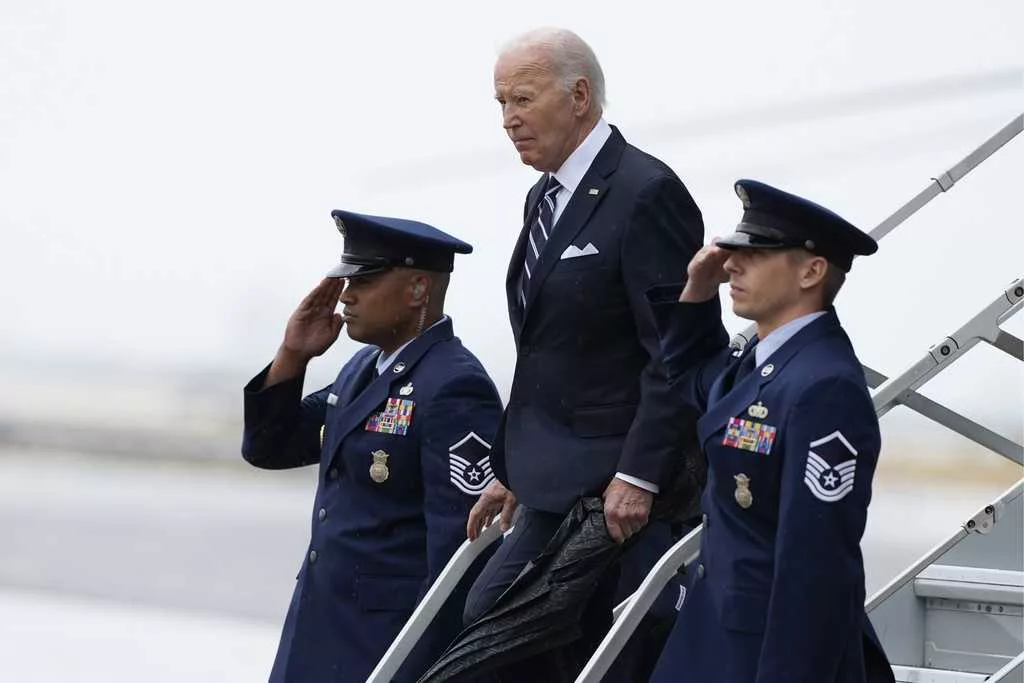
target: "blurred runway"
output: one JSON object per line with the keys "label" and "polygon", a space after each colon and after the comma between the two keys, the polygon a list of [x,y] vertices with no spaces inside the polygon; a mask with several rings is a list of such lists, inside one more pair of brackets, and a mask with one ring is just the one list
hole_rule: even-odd
{"label": "blurred runway", "polygon": [[[0,452],[0,615],[0,681],[137,681],[264,681],[273,657],[279,628],[306,543],[315,472],[311,469],[293,472],[261,472],[240,463],[209,465],[98,459],[60,453]],[[879,478],[864,543],[869,595],[1010,485],[997,481],[956,486],[906,476],[896,479]]]}

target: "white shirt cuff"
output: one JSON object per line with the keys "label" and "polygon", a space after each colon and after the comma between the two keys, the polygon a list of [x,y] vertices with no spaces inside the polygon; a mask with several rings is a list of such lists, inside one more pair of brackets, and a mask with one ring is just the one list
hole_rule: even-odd
{"label": "white shirt cuff", "polygon": [[617,472],[615,477],[633,485],[655,494],[659,493],[659,486],[648,481],[619,472]]}

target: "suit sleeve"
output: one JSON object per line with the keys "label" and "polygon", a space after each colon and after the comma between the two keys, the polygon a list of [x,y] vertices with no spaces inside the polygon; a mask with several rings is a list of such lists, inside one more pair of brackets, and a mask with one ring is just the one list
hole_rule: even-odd
{"label": "suit sleeve", "polygon": [[[489,453],[502,411],[501,401],[493,382],[477,368],[469,372],[455,373],[424,410],[421,456],[425,518],[427,529],[427,554],[428,574],[420,593],[422,597],[466,538],[466,524],[469,512],[479,495],[494,478],[489,462]],[[409,671],[423,671],[461,630],[465,595],[473,577],[467,576],[448,600],[410,656]]]}
{"label": "suit sleeve", "polygon": [[867,390],[848,378],[821,381],[802,393],[779,435],[784,444],[779,516],[775,550],[775,566],[757,675],[758,683],[813,683],[834,679],[851,637],[859,637],[864,613],[864,576],[860,542],[865,527],[872,480],[880,448],[879,426]]}
{"label": "suit sleeve", "polygon": [[[621,258],[622,274],[639,339],[650,357],[640,377],[640,400],[635,418],[627,434],[618,465],[618,472],[665,486],[669,481],[681,452],[680,444],[692,437],[697,414],[670,388],[666,371],[662,363],[659,337],[647,294],[653,287],[678,282],[690,260],[703,243],[703,222],[698,208],[679,179],[671,175],[663,175],[648,183],[637,197],[636,206],[623,238]],[[706,332],[724,345],[725,333],[720,321]]]}
{"label": "suit sleeve", "polygon": [[244,388],[244,420],[242,446],[242,457],[252,465],[265,469],[284,469],[304,466],[318,462],[320,458],[320,429],[324,422],[329,386],[304,398],[301,395],[305,374],[263,389],[269,366],[251,380]]}

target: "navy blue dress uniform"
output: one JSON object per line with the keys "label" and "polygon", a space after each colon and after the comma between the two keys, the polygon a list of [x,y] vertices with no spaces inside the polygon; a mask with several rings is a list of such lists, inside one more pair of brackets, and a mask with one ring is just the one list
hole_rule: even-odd
{"label": "navy blue dress uniform", "polygon": [[[718,297],[703,303],[677,303],[679,287],[649,292],[657,316],[665,362],[676,388],[702,412],[697,433],[709,460],[709,477],[703,498],[704,528],[699,564],[689,567],[686,595],[678,618],[651,681],[658,683],[803,683],[893,681],[892,672],[864,610],[864,571],[860,547],[880,445],[879,425],[859,362],[833,308],[793,324],[801,328],[758,363],[756,336],[742,351],[718,347],[713,334],[721,318]],[[823,207],[755,181],[738,181],[736,188],[746,210],[735,234],[718,242],[723,248],[805,248],[847,271],[855,254],[872,254],[878,246],[870,237]]]}
{"label": "navy blue dress uniform", "polygon": [[[418,602],[463,540],[468,513],[479,494],[493,479],[488,452],[503,408],[495,386],[477,358],[454,336],[451,319],[445,317],[403,347],[382,374],[375,376],[379,348],[367,345],[346,363],[332,385],[302,398],[303,376],[262,389],[267,369],[245,386],[243,454],[247,461],[260,468],[279,469],[318,464],[319,470],[309,547],[299,572],[270,679],[271,683],[363,682],[394,639]],[[452,270],[453,252],[467,253],[471,246],[421,223],[335,211],[333,215],[345,232],[345,255],[329,276],[356,277],[397,265],[444,272]],[[397,676],[396,681],[413,681],[461,629],[461,600],[455,599],[441,612]]]}

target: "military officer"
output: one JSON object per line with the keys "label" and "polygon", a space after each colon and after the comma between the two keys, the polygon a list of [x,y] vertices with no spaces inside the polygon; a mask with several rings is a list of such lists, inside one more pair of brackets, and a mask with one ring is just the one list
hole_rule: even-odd
{"label": "military officer", "polygon": [[[274,361],[244,387],[243,457],[254,466],[273,470],[319,464],[310,542],[296,582],[270,678],[271,683],[364,682],[463,538],[467,515],[478,495],[493,479],[488,452],[503,408],[495,386],[477,358],[453,334],[452,321],[442,311],[455,253],[470,253],[471,246],[427,224],[334,210],[333,216],[345,239],[342,260],[302,302],[290,318]],[[460,630],[462,601],[456,595],[438,616],[395,680],[413,681]],[[344,326],[352,339],[367,344],[344,365],[333,384],[302,398],[306,364],[331,346]]]}
{"label": "military officer", "polygon": [[[704,528],[699,564],[691,568],[680,614],[651,679],[657,683],[803,683],[893,681],[893,675],[864,610],[864,571],[860,546],[880,444],[879,427],[860,364],[832,305],[855,256],[876,252],[876,241],[834,213],[807,200],[750,179],[734,184],[745,210],[735,233],[699,251],[689,264],[685,288],[650,290],[665,361],[676,389],[702,412],[697,433],[709,462],[709,477],[703,498]],[[756,336],[741,351],[718,347],[713,333],[720,319],[718,286],[727,281],[735,314],[756,322]]]}

